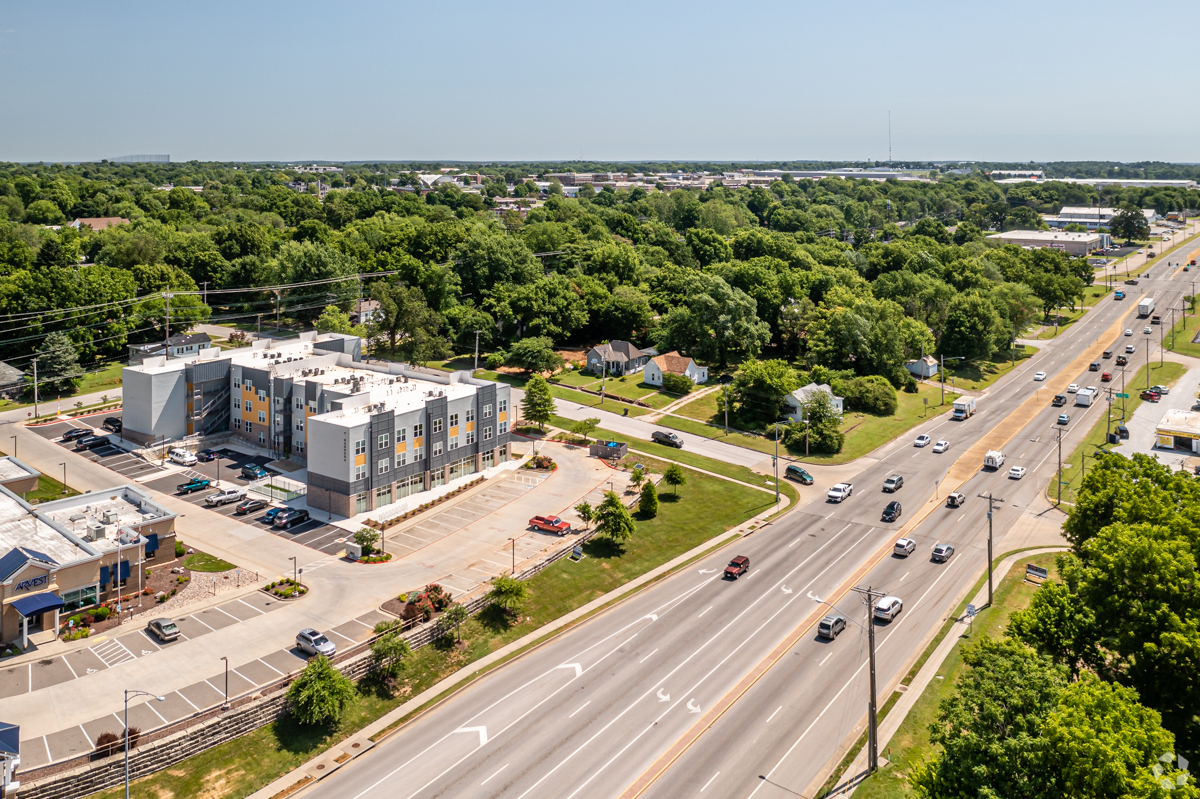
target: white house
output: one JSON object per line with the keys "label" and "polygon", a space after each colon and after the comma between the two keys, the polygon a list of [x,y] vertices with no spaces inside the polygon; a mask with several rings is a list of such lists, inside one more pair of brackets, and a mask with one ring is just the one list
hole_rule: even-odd
{"label": "white house", "polygon": [[812,383],[801,388],[797,389],[789,394],[786,400],[789,407],[788,417],[795,421],[802,421],[804,417],[804,406],[816,392],[826,393],[840,416],[843,412],[843,398],[835,395],[829,385]]}
{"label": "white house", "polygon": [[938,360],[926,354],[920,359],[912,360],[905,363],[905,368],[919,378],[931,378],[937,375],[939,369]]}
{"label": "white house", "polygon": [[664,374],[678,374],[686,376],[695,384],[702,384],[708,380],[708,372],[707,367],[699,366],[692,358],[683,356],[676,351],[654,357],[645,366],[643,381],[648,385],[661,386]]}

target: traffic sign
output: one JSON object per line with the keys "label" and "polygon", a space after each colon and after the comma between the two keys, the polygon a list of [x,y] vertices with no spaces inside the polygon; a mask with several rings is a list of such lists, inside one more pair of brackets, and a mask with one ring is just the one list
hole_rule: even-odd
{"label": "traffic sign", "polygon": [[973,604],[968,604],[966,607],[966,613],[967,617],[974,617],[976,614],[976,606]]}
{"label": "traffic sign", "polygon": [[1129,395],[1126,393],[1119,393],[1115,395],[1118,398],[1124,399],[1128,399]]}

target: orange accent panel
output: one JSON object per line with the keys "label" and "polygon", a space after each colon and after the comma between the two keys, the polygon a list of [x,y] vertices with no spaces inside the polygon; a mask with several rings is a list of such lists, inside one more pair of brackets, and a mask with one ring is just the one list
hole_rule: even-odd
{"label": "orange accent panel", "polygon": [[498,414],[498,421],[507,421],[507,412],[502,412]]}
{"label": "orange accent panel", "polygon": [[358,466],[366,465],[366,453],[355,456],[355,465]]}
{"label": "orange accent panel", "polygon": [[467,432],[471,432],[475,431],[475,422],[467,422],[465,426]]}

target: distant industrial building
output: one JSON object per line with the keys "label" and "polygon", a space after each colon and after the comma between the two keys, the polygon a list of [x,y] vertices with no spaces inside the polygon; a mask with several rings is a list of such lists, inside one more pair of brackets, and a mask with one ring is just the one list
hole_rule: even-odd
{"label": "distant industrial building", "polygon": [[1108,234],[1095,232],[1073,233],[1053,231],[1014,230],[1007,232],[988,236],[985,240],[1005,244],[1012,244],[1028,248],[1048,248],[1061,249],[1074,256],[1084,256],[1097,249],[1109,247],[1111,240]]}
{"label": "distant industrial building", "polygon": [[[1062,228],[1072,224],[1078,224],[1093,230],[1099,227],[1109,227],[1113,218],[1120,213],[1120,209],[1112,208],[1077,207],[1066,206],[1062,208],[1057,215],[1046,215],[1042,217],[1051,228]],[[1148,224],[1152,224],[1158,220],[1158,215],[1154,209],[1141,209]]]}

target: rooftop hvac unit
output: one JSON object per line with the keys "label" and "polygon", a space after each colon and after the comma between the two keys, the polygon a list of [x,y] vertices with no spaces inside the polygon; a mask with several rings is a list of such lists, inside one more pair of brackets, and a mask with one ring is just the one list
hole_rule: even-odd
{"label": "rooftop hvac unit", "polygon": [[104,525],[99,522],[91,519],[87,524],[86,538],[90,541],[97,541],[104,538],[105,529]]}
{"label": "rooftop hvac unit", "polygon": [[102,522],[105,524],[115,524],[118,522],[119,516],[118,512],[114,509],[105,509],[102,514]]}

